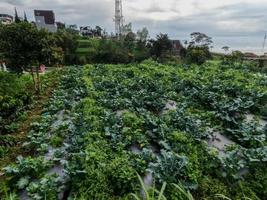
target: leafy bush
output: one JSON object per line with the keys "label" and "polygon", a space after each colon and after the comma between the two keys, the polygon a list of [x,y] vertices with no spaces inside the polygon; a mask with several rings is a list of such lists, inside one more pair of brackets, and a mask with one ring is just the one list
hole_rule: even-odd
{"label": "leafy bush", "polygon": [[164,182],[173,183],[177,182],[178,180],[183,181],[187,181],[186,178],[188,162],[188,158],[184,156],[180,156],[174,153],[170,152],[163,151],[161,152],[162,156],[158,158],[157,163],[156,163],[151,166],[154,172],[156,180],[160,182]]}
{"label": "leafy bush", "polygon": [[112,196],[121,196],[130,192],[133,191],[134,185],[136,179],[134,170],[131,166],[128,159],[128,155],[124,153],[112,155],[112,151],[108,144],[100,138],[98,133],[90,133],[93,135],[87,135],[92,138],[88,140],[88,144],[86,148],[85,157],[81,154],[82,156],[74,159],[79,159],[73,162],[74,166],[80,168],[76,163],[82,163],[83,167],[83,177],[84,177],[82,181],[78,179],[74,178],[72,184],[77,190],[76,192],[74,189],[76,195],[86,194],[87,198],[109,198]]}
{"label": "leafy bush", "polygon": [[211,55],[208,48],[204,47],[190,47],[192,48],[188,48],[186,54],[186,61],[191,64],[195,64],[200,65],[204,64],[210,57],[211,59]]}
{"label": "leafy bush", "polygon": [[15,184],[18,189],[22,189],[26,187],[30,182],[32,180],[36,178],[41,177],[44,172],[51,166],[51,163],[43,158],[44,157],[30,158],[32,157],[24,158],[20,156],[17,159],[17,163],[10,166],[4,168],[5,173],[6,175],[11,177],[12,183],[13,184]]}
{"label": "leafy bush", "polygon": [[1,109],[0,116],[0,135],[4,133],[12,132],[12,131],[16,130],[16,128],[15,123],[11,123],[13,122],[19,117],[24,109],[27,108],[32,101],[32,92],[31,88],[32,84],[30,76],[25,75],[21,76],[18,76],[18,75],[5,72],[0,72],[0,80],[1,84],[0,89],[0,111]]}
{"label": "leafy bush", "polygon": [[47,199],[52,200],[57,200],[58,198],[58,194],[62,189],[62,182],[60,178],[56,175],[46,175],[38,182],[33,182],[27,187],[27,191],[30,198],[34,200],[43,200]]}

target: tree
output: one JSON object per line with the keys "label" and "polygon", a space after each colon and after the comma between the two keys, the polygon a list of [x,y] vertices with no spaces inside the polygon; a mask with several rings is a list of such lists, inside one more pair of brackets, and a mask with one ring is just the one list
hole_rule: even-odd
{"label": "tree", "polygon": [[102,33],[103,29],[99,26],[96,26],[95,29],[95,34],[94,35],[98,37],[102,37]]}
{"label": "tree", "polygon": [[125,36],[129,33],[132,32],[133,32],[132,29],[132,23],[127,23],[129,24],[125,24],[122,28],[122,35]]}
{"label": "tree", "polygon": [[156,40],[150,40],[150,45],[149,45],[151,49],[151,55],[156,57],[157,58],[161,58],[159,59],[166,57],[171,52],[172,48],[172,44],[167,34],[162,34],[157,35]]}
{"label": "tree", "polygon": [[242,52],[240,51],[233,51],[232,54],[228,55],[225,55],[223,58],[223,64],[232,65],[236,63],[241,63],[242,65],[243,61],[243,58],[244,56]]}
{"label": "tree", "polygon": [[230,47],[228,46],[223,46],[222,48],[225,52],[226,54],[230,49]]}
{"label": "tree", "polygon": [[26,17],[26,12],[24,10],[24,22],[28,22],[27,15]]}
{"label": "tree", "polygon": [[198,32],[194,32],[190,34],[191,40],[189,43],[189,48],[192,47],[211,47],[209,46],[213,43],[212,38],[203,33]]}
{"label": "tree", "polygon": [[199,65],[204,64],[209,57],[209,53],[207,49],[202,47],[195,47],[191,48],[188,48],[186,54],[186,60],[189,64],[193,63]]}
{"label": "tree", "polygon": [[142,28],[144,29],[138,30],[136,36],[137,34],[137,39],[142,42],[146,42],[148,38],[149,34],[149,32],[147,28],[146,27]]}
{"label": "tree", "polygon": [[133,50],[135,46],[136,36],[133,32],[129,32],[125,37],[123,41],[125,47],[130,51],[131,51]]}
{"label": "tree", "polygon": [[229,51],[230,47],[226,46],[223,46],[222,49],[223,51],[224,49],[225,53],[222,57],[222,60],[224,64],[231,63],[232,61],[231,55],[228,55],[227,52]]}
{"label": "tree", "polygon": [[244,54],[240,51],[233,51],[231,56],[232,56],[233,61],[243,63]]}
{"label": "tree", "polygon": [[99,44],[97,49],[97,53],[94,61],[98,63],[115,63],[113,64],[122,63],[128,63],[129,61],[129,56],[125,50],[125,48],[122,41],[116,39],[112,40],[108,39],[101,39],[103,40],[99,40]]}
{"label": "tree", "polygon": [[190,34],[191,40],[189,43],[187,50],[186,57],[186,61],[189,63],[194,63],[200,65],[210,58],[211,58],[210,47],[211,49],[211,44],[213,43],[212,38],[203,33],[198,32],[194,32]]}
{"label": "tree", "polygon": [[17,10],[15,6],[15,23],[20,23],[21,21],[19,17],[18,16]]}
{"label": "tree", "polygon": [[63,63],[68,64],[75,64],[75,59],[76,55],[75,53],[78,46],[78,39],[79,35],[72,31],[68,29],[66,30],[62,29],[64,30],[58,30],[56,34],[55,35],[56,41],[56,45],[62,49],[64,57],[63,62]]}
{"label": "tree", "polygon": [[[39,30],[31,24],[24,22],[19,23],[15,23],[5,26],[0,26],[0,51],[4,52],[4,57],[7,59],[9,68],[14,71],[20,74],[25,70],[30,71],[33,78],[36,93],[40,94],[40,87],[39,68],[40,64],[49,64],[54,58],[54,48],[56,47],[55,40],[52,34],[49,33],[44,30]],[[36,66],[35,69],[31,66]]]}

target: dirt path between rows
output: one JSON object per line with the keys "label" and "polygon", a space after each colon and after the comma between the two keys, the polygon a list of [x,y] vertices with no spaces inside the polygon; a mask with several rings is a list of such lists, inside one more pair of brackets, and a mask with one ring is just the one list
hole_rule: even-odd
{"label": "dirt path between rows", "polygon": [[30,131],[31,125],[32,123],[37,121],[39,120],[45,105],[48,101],[52,94],[53,90],[57,87],[58,83],[58,79],[56,79],[49,85],[43,93],[38,97],[37,98],[36,102],[33,103],[33,108],[27,112],[27,119],[24,121],[20,122],[19,128],[16,132],[9,134],[12,135],[15,139],[16,137],[16,145],[11,147],[8,153],[4,158],[0,159],[0,182],[5,181],[5,177],[3,175],[2,169],[8,165],[15,162],[18,155],[26,156],[30,156],[34,152],[29,152],[24,149],[23,147],[23,143],[27,140],[28,132]]}

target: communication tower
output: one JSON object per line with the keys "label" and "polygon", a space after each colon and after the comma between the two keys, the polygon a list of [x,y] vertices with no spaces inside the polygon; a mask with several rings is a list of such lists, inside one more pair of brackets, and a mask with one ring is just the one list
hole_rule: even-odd
{"label": "communication tower", "polygon": [[117,37],[120,37],[122,34],[123,22],[122,7],[122,0],[115,0],[115,20],[114,18],[115,24],[115,33]]}

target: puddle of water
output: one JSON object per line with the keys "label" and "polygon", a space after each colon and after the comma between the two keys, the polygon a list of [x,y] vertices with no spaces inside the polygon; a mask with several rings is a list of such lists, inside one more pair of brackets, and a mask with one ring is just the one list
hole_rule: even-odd
{"label": "puddle of water", "polygon": [[48,152],[44,155],[44,159],[50,161],[48,160],[52,160],[56,151],[58,150],[50,146],[48,149]]}
{"label": "puddle of water", "polygon": [[176,110],[177,108],[177,103],[175,101],[169,100],[168,99],[167,103],[166,103],[164,108],[163,109],[162,113],[165,113],[169,111]]}
{"label": "puddle of water", "polygon": [[141,154],[142,152],[142,150],[138,144],[134,144],[132,145],[131,145],[130,149],[132,153],[137,154]]}
{"label": "puddle of water", "polygon": [[126,111],[127,113],[127,110],[118,110],[117,112],[116,110],[116,115],[117,117],[121,117]]}
{"label": "puddle of water", "polygon": [[[154,181],[152,172],[147,172],[145,176],[143,177],[143,181],[146,188],[152,188],[153,186]],[[140,192],[142,197],[145,199],[146,197],[144,189],[142,188]]]}
{"label": "puddle of water", "polygon": [[[152,188],[154,183],[153,172],[151,170],[147,170],[147,172],[143,178],[143,181],[146,188]],[[160,156],[160,153],[161,149],[160,145],[155,142],[151,141],[149,146],[155,156]],[[144,199],[145,197],[145,193],[143,189],[141,191],[141,195],[142,195]],[[148,164],[151,165],[151,164],[152,163]]]}
{"label": "puddle of water", "polygon": [[255,116],[251,114],[246,114],[245,117],[245,122],[251,123],[254,119]]}
{"label": "puddle of water", "polygon": [[245,117],[245,122],[250,123],[255,122],[253,121],[258,121],[261,129],[262,128],[263,128],[267,126],[267,120],[261,119],[257,119],[257,117],[255,115],[251,114],[246,114]]}
{"label": "puddle of water", "polygon": [[153,187],[153,181],[154,181],[152,172],[147,172],[143,179],[144,183],[145,186],[149,188]]}
{"label": "puddle of water", "polygon": [[225,155],[225,151],[227,146],[230,146],[236,144],[236,143],[225,136],[219,133],[220,132],[213,131],[213,135],[212,138],[208,141],[208,145],[211,147],[214,147],[218,149],[219,151],[219,157],[224,157]]}
{"label": "puddle of water", "polygon": [[52,129],[54,129],[59,126],[62,122],[64,118],[64,116],[65,110],[63,110],[61,111],[56,114],[57,118],[57,119],[51,126]]}
{"label": "puddle of water", "polygon": [[48,170],[47,174],[51,175],[54,174],[58,175],[63,181],[65,178],[66,172],[65,174],[64,167],[61,165],[55,165],[55,166]]}
{"label": "puddle of water", "polygon": [[24,191],[20,192],[19,197],[20,200],[30,200],[30,197],[28,195],[26,190],[22,190]]}
{"label": "puddle of water", "polygon": [[245,168],[243,169],[242,169],[238,172],[238,176],[243,176],[249,173],[249,169]]}

